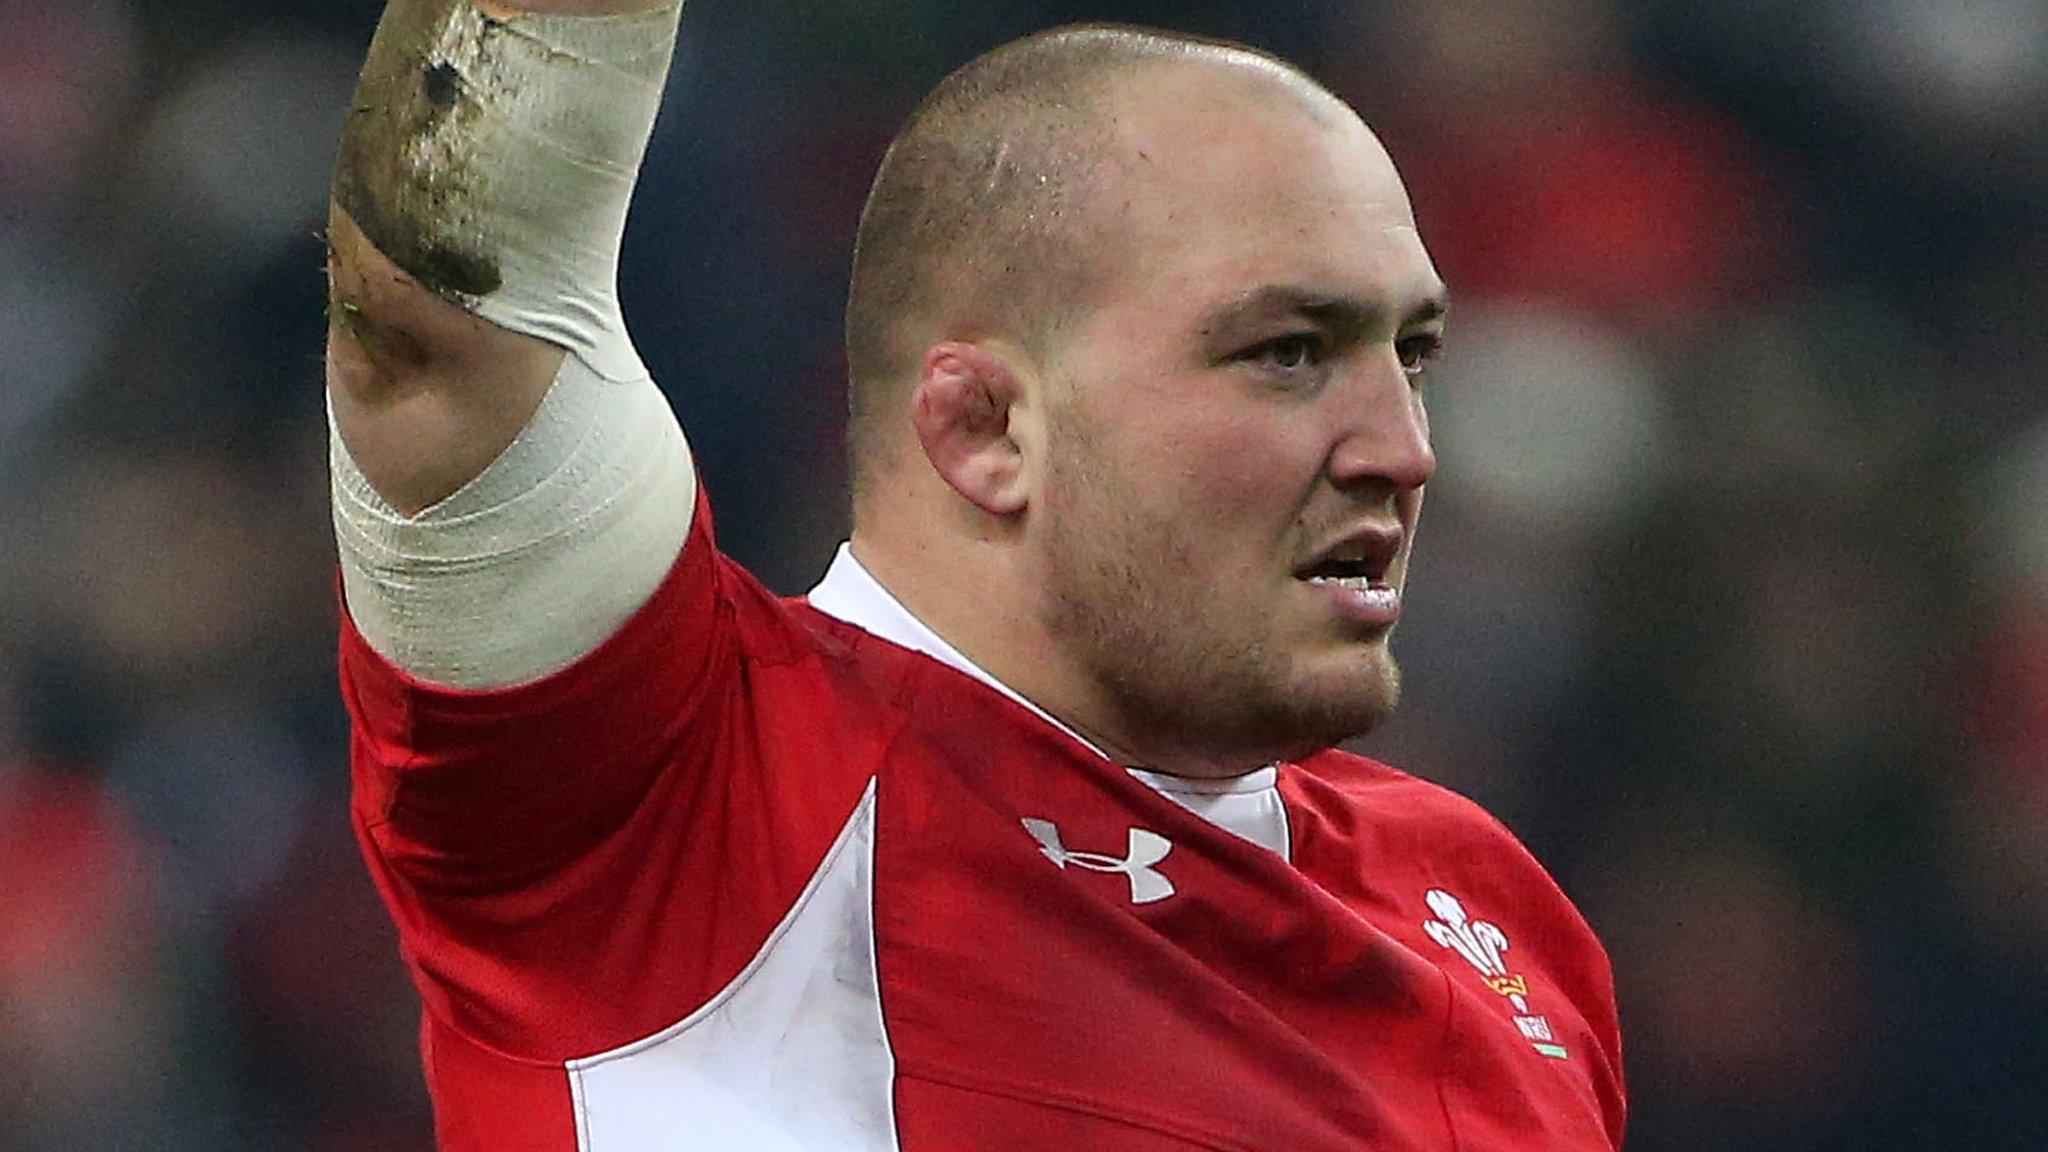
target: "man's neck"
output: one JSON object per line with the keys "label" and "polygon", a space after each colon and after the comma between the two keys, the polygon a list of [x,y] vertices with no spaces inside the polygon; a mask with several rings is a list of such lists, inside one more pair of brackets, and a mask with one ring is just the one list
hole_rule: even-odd
{"label": "man's neck", "polygon": [[941,579],[921,565],[896,563],[893,550],[866,541],[858,531],[811,595],[813,606],[898,644],[918,650],[983,681],[1031,709],[1104,758],[1123,765],[1189,778],[1221,779],[1238,777],[1265,766],[1263,761],[1148,750],[1094,717],[1114,714],[1107,700],[1094,700],[1087,683],[1050,640],[1023,596],[1006,594],[1007,583],[996,573],[948,572]]}

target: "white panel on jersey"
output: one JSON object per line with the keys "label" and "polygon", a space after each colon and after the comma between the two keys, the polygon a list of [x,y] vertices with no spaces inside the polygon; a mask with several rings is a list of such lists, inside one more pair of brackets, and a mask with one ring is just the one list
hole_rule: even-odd
{"label": "white panel on jersey", "polygon": [[[1113,758],[973,662],[915,616],[870,574],[852,553],[849,544],[842,544],[824,577],[808,595],[809,604],[825,614],[857,626],[875,636],[926,655],[971,676],[1015,700],[1104,759]],[[1187,810],[1218,827],[1291,860],[1291,835],[1285,808],[1277,788],[1278,770],[1270,765],[1236,777],[1217,780],[1199,780],[1128,768],[1130,774]]]}
{"label": "white panel on jersey", "polygon": [[661,1033],[611,1052],[569,1062],[580,1152],[887,1152],[897,1147],[893,1111],[894,1062],[883,1023],[875,962],[872,904],[875,795],[873,783],[802,895],[747,969],[704,1007]]}

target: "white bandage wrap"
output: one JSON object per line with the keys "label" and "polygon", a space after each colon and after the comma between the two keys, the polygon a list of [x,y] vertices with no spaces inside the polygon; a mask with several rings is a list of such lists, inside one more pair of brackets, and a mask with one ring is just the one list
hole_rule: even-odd
{"label": "white bandage wrap", "polygon": [[453,495],[413,517],[402,516],[375,492],[330,424],[333,511],[346,599],[355,627],[378,653],[421,680],[461,688],[493,688],[523,683],[561,669],[598,647],[658,589],[687,536],[696,492],[693,462],[666,399],[648,379],[626,385],[603,380],[571,355],[528,427],[486,470]]}
{"label": "white bandage wrap", "polygon": [[465,0],[397,0],[387,12],[365,69],[337,175],[335,197],[383,252],[426,286],[504,327],[567,348],[608,380],[635,380],[646,374],[625,334],[616,288],[618,255],[633,189],[662,97],[682,5],[642,13],[566,16],[525,13],[502,19],[487,17]]}
{"label": "white bandage wrap", "polygon": [[[444,36],[447,52],[470,60],[485,94],[477,121],[447,139],[450,147],[471,150],[457,161],[470,172],[495,176],[478,189],[479,223],[496,240],[505,286],[479,300],[478,312],[500,325],[564,346],[611,380],[646,376],[626,334],[616,292],[618,255],[633,189],[659,107],[681,7],[676,5],[653,13],[615,17],[519,17],[504,24],[505,42],[496,53],[483,54],[474,10],[464,5]],[[580,214],[574,228],[563,223]]]}

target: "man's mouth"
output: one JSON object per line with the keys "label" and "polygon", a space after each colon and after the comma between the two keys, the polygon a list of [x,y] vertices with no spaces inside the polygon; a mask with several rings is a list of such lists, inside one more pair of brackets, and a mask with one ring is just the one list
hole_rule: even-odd
{"label": "man's mouth", "polygon": [[1361,591],[1376,586],[1385,586],[1385,574],[1383,566],[1377,566],[1359,562],[1336,561],[1315,565],[1302,579],[1313,585],[1339,587]]}
{"label": "man's mouth", "polygon": [[1310,583],[1360,589],[1385,584],[1387,575],[1400,552],[1403,534],[1399,527],[1370,525],[1354,531],[1323,549],[1309,562],[1295,570],[1295,577]]}
{"label": "man's mouth", "polygon": [[1314,558],[1294,571],[1295,578],[1326,593],[1338,614],[1357,623],[1375,627],[1391,626],[1400,616],[1400,593],[1388,581],[1389,573],[1400,552],[1403,534],[1398,526],[1370,525],[1354,531],[1320,551]]}

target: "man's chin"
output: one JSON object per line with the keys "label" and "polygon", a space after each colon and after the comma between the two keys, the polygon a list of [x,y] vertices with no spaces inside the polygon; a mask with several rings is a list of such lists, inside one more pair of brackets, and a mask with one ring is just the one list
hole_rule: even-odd
{"label": "man's chin", "polygon": [[1153,728],[1165,737],[1160,743],[1177,744],[1196,760],[1254,765],[1282,761],[1295,762],[1371,733],[1391,715],[1399,696],[1399,678],[1390,661],[1383,666],[1383,674],[1366,677],[1324,678],[1261,685],[1265,690],[1210,701],[1209,707],[1190,710],[1185,699],[1175,701],[1176,712],[1156,718],[1164,723]]}
{"label": "man's chin", "polygon": [[1401,698],[1400,670],[1383,644],[1377,645],[1365,668],[1353,666],[1304,686],[1297,700],[1300,706],[1298,718],[1306,738],[1318,742],[1318,748],[1326,748],[1369,734],[1391,717]]}
{"label": "man's chin", "polygon": [[1368,735],[1389,718],[1393,710],[1393,698],[1376,696],[1367,699],[1353,698],[1293,699],[1285,714],[1265,716],[1257,730],[1244,732],[1240,745],[1248,761],[1272,762],[1279,761],[1295,762]]}

